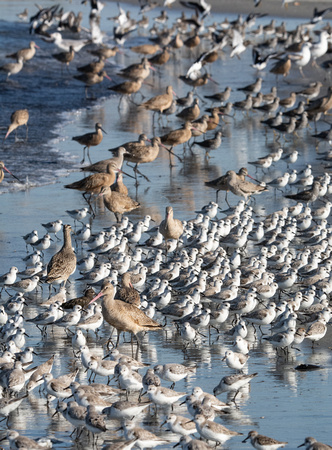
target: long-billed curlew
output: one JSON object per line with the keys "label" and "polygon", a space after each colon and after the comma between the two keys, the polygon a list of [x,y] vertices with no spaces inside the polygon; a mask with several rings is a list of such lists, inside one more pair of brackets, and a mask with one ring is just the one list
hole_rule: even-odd
{"label": "long-billed curlew", "polygon": [[89,153],[89,149],[91,146],[95,146],[99,145],[102,141],[103,137],[102,131],[107,134],[100,123],[96,123],[95,126],[95,132],[88,133],[80,136],[72,137],[72,141],[73,140],[77,141],[80,144],[84,146],[83,151],[83,158],[80,164],[84,163],[85,159],[85,150],[87,147],[87,154],[91,164],[91,161]]}
{"label": "long-billed curlew", "polygon": [[12,131],[16,130],[19,126],[21,126],[25,125],[26,127],[26,139],[27,141],[28,133],[28,125],[27,125],[29,118],[29,114],[27,109],[22,109],[24,110],[17,110],[13,112],[10,119],[11,123],[8,128],[7,131],[6,135],[4,139],[6,139]]}
{"label": "long-billed curlew", "polygon": [[101,290],[95,298],[90,301],[92,302],[103,296],[102,307],[102,312],[105,320],[112,326],[117,329],[118,333],[116,346],[118,346],[121,332],[130,332],[136,336],[139,332],[146,331],[157,330],[162,328],[162,326],[154,320],[149,318],[146,314],[135,306],[114,298],[115,294],[114,287],[109,281],[103,283]]}
{"label": "long-billed curlew", "polygon": [[64,286],[65,285],[70,275],[75,272],[76,268],[76,257],[75,253],[72,248],[71,235],[71,231],[72,229],[70,225],[67,224],[63,226],[63,231],[64,241],[63,246],[58,253],[54,254],[50,261],[47,268],[47,273],[46,282],[50,284],[59,284],[64,282]]}

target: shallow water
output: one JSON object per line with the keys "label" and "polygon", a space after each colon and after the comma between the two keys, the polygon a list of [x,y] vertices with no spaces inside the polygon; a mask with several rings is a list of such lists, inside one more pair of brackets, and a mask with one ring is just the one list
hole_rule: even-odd
{"label": "shallow water", "polygon": [[[34,36],[41,49],[21,73],[8,82],[0,79],[2,113],[0,119],[0,127],[6,127],[12,110],[27,107],[30,113],[28,142],[14,142],[14,133],[0,147],[0,158],[23,183],[15,183],[8,175],[0,186],[0,244],[0,273],[4,273],[14,264],[22,271],[24,267],[25,246],[21,236],[35,229],[43,236],[42,223],[60,218],[65,222],[70,221],[64,210],[86,206],[79,192],[66,191],[62,186],[78,179],[82,148],[70,138],[92,130],[96,122],[101,122],[107,132],[100,147],[90,149],[92,162],[110,157],[109,149],[136,138],[139,133],[160,135],[166,133],[167,127],[174,128],[180,124],[173,116],[165,127],[152,130],[152,115],[145,111],[137,115],[137,108],[125,101],[118,113],[118,97],[106,90],[108,80],[93,88],[93,94],[100,100],[93,102],[85,101],[83,87],[73,78],[74,68],[62,71],[50,55],[56,49]],[[304,441],[305,436],[311,435],[324,442],[331,443],[331,329],[314,352],[308,343],[301,344],[301,352],[293,351],[287,362],[284,358],[277,359],[270,345],[251,336],[253,344],[247,369],[248,373],[259,372],[248,390],[238,397],[238,407],[223,424],[245,435],[252,429],[258,429],[261,433],[289,443],[289,448],[295,448]],[[174,158],[175,166],[171,171],[167,153],[161,149],[158,159],[152,164],[140,168],[150,178],[151,184],[140,178],[137,191],[131,178],[125,180],[131,195],[141,203],[141,208],[129,215],[134,222],[148,213],[159,223],[168,204],[173,206],[176,218],[191,219],[197,210],[215,198],[215,192],[204,186],[204,181],[213,179],[230,169],[237,169],[278,147],[270,132],[266,135],[258,113],[245,117],[238,111],[235,118],[226,118],[222,125],[223,139],[221,147],[207,155],[196,147],[183,153],[180,147],[174,151],[184,159],[183,164]],[[176,390],[189,393],[195,385],[211,393],[222,377],[232,371],[221,360],[232,341],[213,332],[211,338],[203,338],[201,345],[184,352],[181,341],[172,325],[144,338],[140,355],[141,360],[152,365],[176,362],[197,364],[197,373],[186,381],[177,383]],[[22,404],[19,411],[10,416],[9,426],[30,437],[47,436],[54,438],[54,448],[88,448],[92,445],[85,441],[78,445],[68,438],[72,428],[63,418],[52,418],[55,402],[47,409],[46,400],[35,390]],[[250,50],[243,54],[240,60],[229,58],[229,50],[212,67],[212,75],[219,85],[210,83],[198,93],[205,95],[222,90],[229,85],[233,88],[231,101],[243,99],[244,95],[235,89],[255,81],[256,73],[249,65],[251,61]],[[27,344],[36,348],[36,364],[55,354],[54,376],[69,372],[76,364],[66,334],[57,328],[43,340],[33,324],[26,323]],[[36,10],[31,2],[4,2],[0,4],[6,20],[0,21],[0,36],[4,44],[0,50],[0,60],[4,61],[4,55],[26,45],[30,39],[26,24],[14,23],[16,13],[27,6],[31,14]],[[153,78],[154,86],[144,86],[142,91],[146,98],[161,92],[169,82],[180,97],[189,90],[177,77],[188,69],[192,57],[185,51]],[[300,157],[294,166],[298,171],[310,162],[318,175],[323,169],[316,160],[315,141],[306,130],[282,145],[285,150],[300,149]],[[138,60],[127,48],[146,41],[146,37],[133,35],[125,44],[125,53],[112,60],[108,71],[116,83],[122,80],[114,75],[117,69]],[[271,190],[257,199],[255,208],[268,213],[289,204],[288,200]],[[308,79],[302,80],[294,69],[286,82],[279,83],[279,96],[284,97],[292,90],[298,90]],[[108,3],[103,11],[101,28],[107,32],[106,42],[112,45],[112,23],[105,19],[118,13],[116,3]],[[113,223],[114,217],[100,208],[92,225],[94,232]],[[47,289],[30,299],[25,311],[26,318],[34,317],[38,311],[37,303],[48,294]],[[147,415],[140,418],[147,428],[160,434],[159,427],[165,416],[155,419]],[[266,175],[258,171],[257,178],[267,181],[286,171],[286,164],[280,163]],[[293,370],[300,363],[322,364],[323,370],[303,373]],[[119,437],[117,422],[108,422],[109,431],[101,436],[107,441]],[[238,437],[225,443],[224,448],[240,449],[249,447]],[[91,336],[89,345],[100,348],[110,331],[106,325],[101,332],[101,343]],[[84,284],[77,282],[70,285],[68,299],[82,293]],[[276,78],[267,72],[264,76],[263,93],[268,92]],[[88,53],[75,56],[74,67],[88,62]],[[76,11],[83,9],[87,26],[87,8],[76,1],[69,5]],[[54,243],[45,253],[45,262],[60,248]],[[131,354],[130,344],[122,344],[120,350]],[[86,382],[88,376],[80,369],[79,382]],[[176,413],[186,414],[185,407],[176,406]],[[176,437],[163,431],[163,437],[176,441]],[[287,22],[288,29],[295,28],[297,20]],[[226,205],[221,193],[218,203],[223,209]],[[18,138],[23,139],[26,130],[18,129]],[[169,11],[170,18],[177,17],[178,11]],[[209,20],[223,20],[223,16],[216,15]],[[230,203],[235,204],[238,200],[230,194]],[[152,18],[159,13],[156,9],[148,15]],[[319,124],[319,130],[328,128],[326,124]],[[137,14],[137,8],[129,7],[133,14]],[[68,8],[67,2],[59,2]],[[7,428],[3,422],[1,431]],[[261,21],[267,23],[270,17]]]}

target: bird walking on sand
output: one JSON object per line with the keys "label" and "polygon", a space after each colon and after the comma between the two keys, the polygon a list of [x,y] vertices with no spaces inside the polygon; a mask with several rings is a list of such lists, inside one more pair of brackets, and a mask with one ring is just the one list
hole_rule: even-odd
{"label": "bird walking on sand", "polygon": [[276,450],[279,448],[285,447],[288,443],[289,442],[281,442],[269,437],[259,434],[257,433],[259,432],[252,430],[254,431],[250,431],[248,435],[242,442],[246,442],[249,438],[253,447],[258,450]]}
{"label": "bird walking on sand", "polygon": [[90,147],[99,145],[102,141],[103,137],[102,131],[103,132],[107,134],[100,123],[96,123],[95,126],[95,132],[87,133],[83,135],[72,137],[72,141],[73,140],[77,141],[80,144],[84,146],[83,151],[83,158],[80,164],[84,163],[85,159],[85,149],[87,149],[87,153],[90,163],[92,163],[90,158],[89,151]]}
{"label": "bird walking on sand", "polygon": [[59,252],[52,256],[47,268],[47,275],[46,282],[50,284],[59,284],[64,282],[64,286],[65,285],[70,275],[75,272],[76,268],[76,256],[72,248],[71,235],[71,231],[72,229],[70,225],[67,224],[63,226],[64,242],[62,247]]}
{"label": "bird walking on sand", "polygon": [[120,300],[114,299],[115,294],[114,285],[108,282],[104,282],[99,293],[90,303],[103,296],[102,307],[102,313],[106,321],[118,331],[116,347],[119,345],[120,332],[129,332],[136,336],[139,332],[146,331],[157,330],[162,328],[162,326],[154,320],[149,318],[146,314],[135,306],[124,302]]}

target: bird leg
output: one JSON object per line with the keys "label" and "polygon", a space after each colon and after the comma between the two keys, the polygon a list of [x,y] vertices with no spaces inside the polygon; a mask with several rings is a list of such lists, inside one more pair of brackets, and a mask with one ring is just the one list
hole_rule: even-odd
{"label": "bird leg", "polygon": [[[137,174],[140,174],[144,179],[145,177],[146,181],[151,182],[147,176],[146,176],[138,170],[138,165],[137,163],[134,169],[135,174],[139,173]],[[137,175],[136,176],[136,181],[137,179]]]}

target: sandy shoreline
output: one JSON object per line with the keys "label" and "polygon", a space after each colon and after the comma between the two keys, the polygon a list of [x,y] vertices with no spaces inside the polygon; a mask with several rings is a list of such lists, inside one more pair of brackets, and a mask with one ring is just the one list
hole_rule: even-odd
{"label": "sandy shoreline", "polygon": [[[208,3],[212,5],[212,12],[232,14],[249,14],[250,12],[265,13],[271,16],[286,18],[311,18],[315,7],[319,10],[321,10],[331,6],[331,2],[329,1],[301,0],[298,6],[292,3],[289,4],[287,8],[282,6],[282,0],[262,0],[259,6],[255,8],[253,0],[209,0]],[[175,9],[183,9],[178,0],[171,6]],[[139,5],[138,0],[126,0],[126,3],[134,5]],[[160,0],[161,6],[164,3]],[[191,10],[187,9],[185,10],[189,12]],[[117,0],[111,0],[115,2]],[[332,17],[331,13],[329,17]]]}

